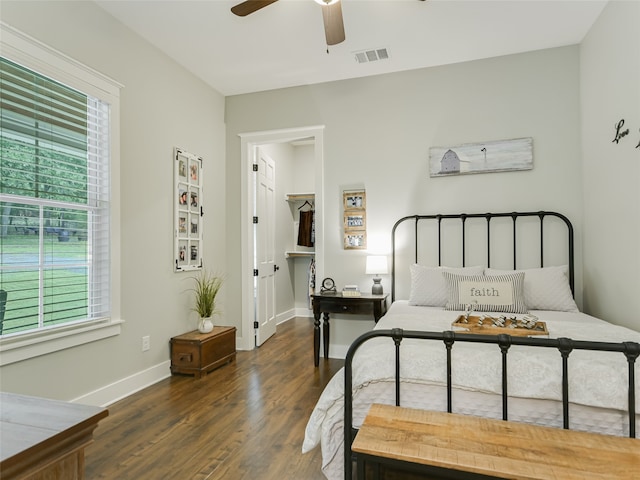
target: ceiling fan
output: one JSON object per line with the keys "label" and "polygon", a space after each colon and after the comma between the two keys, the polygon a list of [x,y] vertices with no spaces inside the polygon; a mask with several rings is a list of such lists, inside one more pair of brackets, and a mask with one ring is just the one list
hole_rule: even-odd
{"label": "ceiling fan", "polygon": [[[326,40],[327,45],[335,45],[345,40],[345,34],[340,0],[314,0],[321,5],[323,15]],[[244,17],[273,3],[279,0],[247,0],[232,7],[231,10],[235,15]]]}

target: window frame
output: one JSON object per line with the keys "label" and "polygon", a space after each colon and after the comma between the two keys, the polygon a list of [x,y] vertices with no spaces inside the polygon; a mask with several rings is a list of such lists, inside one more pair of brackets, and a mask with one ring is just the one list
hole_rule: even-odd
{"label": "window frame", "polygon": [[121,274],[120,265],[121,252],[120,239],[120,127],[120,108],[119,101],[121,84],[0,21],[0,47],[3,57],[87,94],[101,99],[110,105],[110,184],[111,190],[110,227],[111,314],[109,318],[62,325],[41,330],[18,333],[0,339],[0,366],[1,366],[121,334],[122,321],[120,309]]}

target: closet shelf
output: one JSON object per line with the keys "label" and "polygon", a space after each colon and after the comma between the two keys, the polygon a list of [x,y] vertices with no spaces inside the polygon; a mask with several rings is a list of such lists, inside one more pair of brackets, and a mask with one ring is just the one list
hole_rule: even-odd
{"label": "closet shelf", "polygon": [[315,256],[315,252],[309,251],[288,251],[286,252],[285,253],[285,257],[288,258],[309,257]]}
{"label": "closet shelf", "polygon": [[288,202],[293,202],[314,200],[315,198],[315,194],[313,193],[290,193],[285,195],[285,200]]}

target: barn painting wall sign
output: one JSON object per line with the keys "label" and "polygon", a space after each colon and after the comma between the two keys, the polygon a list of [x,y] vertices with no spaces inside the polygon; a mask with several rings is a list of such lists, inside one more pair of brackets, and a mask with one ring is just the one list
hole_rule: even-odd
{"label": "barn painting wall sign", "polygon": [[434,177],[455,175],[525,170],[533,169],[533,141],[531,137],[515,139],[466,144],[447,147],[430,147],[430,176]]}

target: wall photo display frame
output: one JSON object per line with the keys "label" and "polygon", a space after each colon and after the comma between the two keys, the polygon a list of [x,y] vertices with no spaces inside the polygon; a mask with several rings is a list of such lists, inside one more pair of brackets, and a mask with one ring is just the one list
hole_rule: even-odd
{"label": "wall photo display frame", "polygon": [[344,226],[345,230],[366,230],[366,212],[356,212],[348,211],[344,213]]}
{"label": "wall photo display frame", "polygon": [[343,245],[344,249],[366,249],[367,240],[366,235],[366,192],[362,190],[355,191],[343,191],[343,224],[344,230]]}
{"label": "wall photo display frame", "polygon": [[366,231],[348,231],[344,233],[344,249],[366,249]]}
{"label": "wall photo display frame", "polygon": [[362,191],[344,191],[343,194],[343,207],[345,211],[350,211],[354,210],[361,211],[366,211],[366,192]]}
{"label": "wall photo display frame", "polygon": [[202,205],[203,191],[202,178],[203,158],[175,146],[174,151],[174,243],[173,261],[175,272],[189,271],[203,268],[202,250],[203,230],[202,218],[204,213]]}

